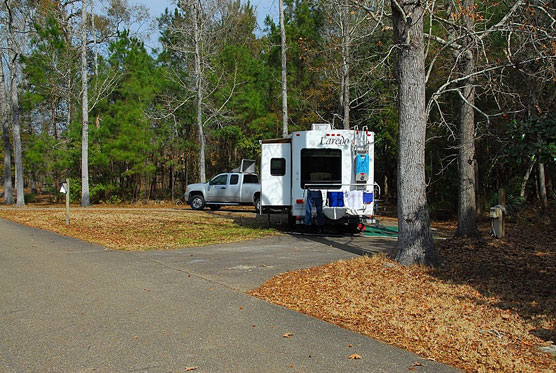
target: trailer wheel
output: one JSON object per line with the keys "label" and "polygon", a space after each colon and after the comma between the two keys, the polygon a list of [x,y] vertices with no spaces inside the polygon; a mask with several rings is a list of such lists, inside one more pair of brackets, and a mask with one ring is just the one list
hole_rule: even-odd
{"label": "trailer wheel", "polygon": [[193,196],[192,196],[190,200],[190,204],[192,208],[192,209],[197,210],[203,210],[203,209],[205,205],[205,201],[202,195],[198,194]]}
{"label": "trailer wheel", "polygon": [[288,227],[290,231],[294,231],[296,228],[296,220],[294,216],[293,216],[291,212],[292,211],[288,212]]}

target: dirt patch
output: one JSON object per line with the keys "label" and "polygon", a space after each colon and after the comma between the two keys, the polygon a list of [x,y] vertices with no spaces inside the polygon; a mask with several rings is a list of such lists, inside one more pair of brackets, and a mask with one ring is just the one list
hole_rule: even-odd
{"label": "dirt patch", "polygon": [[382,255],[358,258],[309,269],[281,274],[249,293],[255,296],[404,348],[428,358],[470,371],[556,371],[556,359],[550,355],[539,351],[539,347],[549,345],[556,340],[556,262],[555,225],[526,219],[510,222],[507,227],[508,238],[499,241],[489,237],[487,225],[482,227],[484,241],[476,242],[466,240],[450,239],[437,242],[444,265],[440,268],[404,267]]}

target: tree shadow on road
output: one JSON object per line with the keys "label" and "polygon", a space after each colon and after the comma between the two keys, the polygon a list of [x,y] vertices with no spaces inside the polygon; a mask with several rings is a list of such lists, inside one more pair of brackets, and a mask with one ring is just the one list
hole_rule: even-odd
{"label": "tree shadow on road", "polygon": [[385,252],[389,255],[394,251],[396,243],[396,239],[374,237],[372,238],[363,236],[359,234],[353,234],[346,231],[345,227],[336,227],[326,226],[326,231],[322,234],[316,233],[315,227],[306,227],[303,225],[297,225],[294,230],[288,224],[288,219],[287,214],[258,214],[253,211],[230,208],[226,208],[226,210],[214,211],[206,211],[207,214],[223,215],[227,218],[233,220],[234,224],[244,227],[266,229],[270,228],[278,231],[301,239],[315,242],[357,255],[371,255],[376,253]]}
{"label": "tree shadow on road", "polygon": [[342,235],[336,235],[332,237],[325,235],[303,236],[304,239],[312,241],[357,255],[371,255],[379,253],[389,253],[396,244],[396,240],[383,238],[375,238],[371,239],[367,237],[346,233]]}

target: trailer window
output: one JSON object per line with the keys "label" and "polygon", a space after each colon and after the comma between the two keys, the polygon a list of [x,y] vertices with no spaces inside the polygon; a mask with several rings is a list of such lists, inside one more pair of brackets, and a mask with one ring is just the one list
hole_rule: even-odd
{"label": "trailer window", "polygon": [[270,164],[270,171],[272,176],[284,176],[286,172],[286,162],[285,158],[272,158]]}
{"label": "trailer window", "polygon": [[258,177],[257,175],[249,174],[245,174],[243,183],[246,184],[256,184],[260,181],[258,181]]}
{"label": "trailer window", "polygon": [[306,188],[317,189],[340,189],[342,180],[342,149],[301,149],[301,187],[305,188],[306,183],[311,185]]}

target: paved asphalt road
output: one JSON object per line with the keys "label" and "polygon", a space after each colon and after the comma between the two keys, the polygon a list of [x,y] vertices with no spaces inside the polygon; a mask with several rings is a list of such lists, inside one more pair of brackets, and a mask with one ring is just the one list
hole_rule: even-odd
{"label": "paved asphalt road", "polygon": [[[69,372],[118,371],[179,372],[188,367],[197,367],[196,372],[405,372],[417,360],[425,366],[415,366],[415,372],[444,372],[453,369],[420,358],[413,354],[315,319],[248,296],[243,290],[255,287],[274,274],[291,269],[316,265],[354,256],[363,247],[372,247],[368,238],[347,237],[343,238],[284,236],[238,244],[159,252],[136,253],[113,251],[74,239],[0,220],[0,372]],[[360,354],[363,359],[350,361],[347,357],[354,352]],[[283,338],[283,333],[295,333],[289,338]]]}

